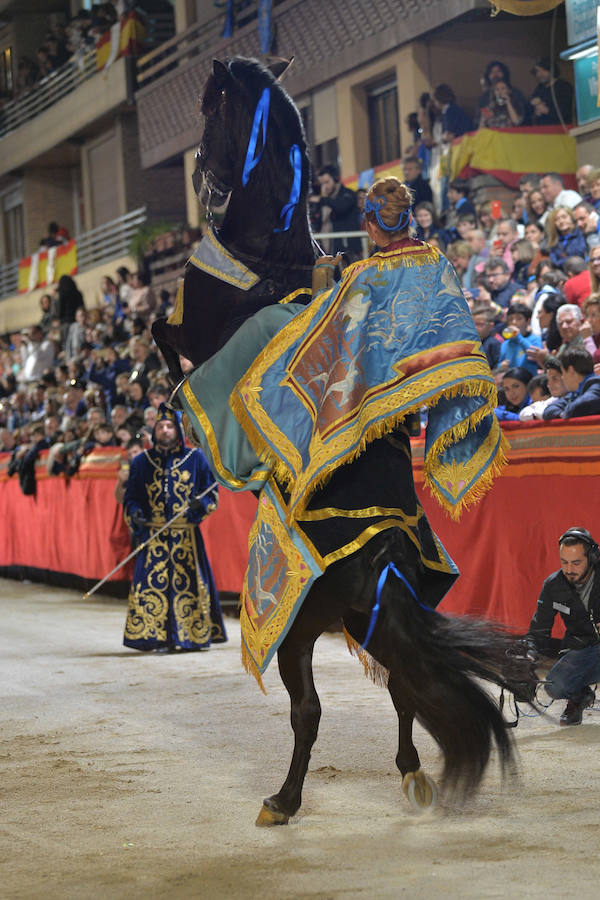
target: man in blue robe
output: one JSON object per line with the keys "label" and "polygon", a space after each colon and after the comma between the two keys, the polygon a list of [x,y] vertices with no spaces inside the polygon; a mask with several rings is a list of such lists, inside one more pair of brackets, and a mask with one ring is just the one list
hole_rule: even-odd
{"label": "man in blue robe", "polygon": [[153,433],[153,449],[142,452],[132,460],[124,500],[125,518],[135,537],[143,542],[180,511],[182,516],[161,533],[137,556],[129,598],[129,605],[123,644],[134,649],[163,651],[207,649],[212,642],[225,642],[227,638],[217,593],[199,529],[197,524],[216,507],[217,488],[200,499],[195,499],[215,481],[201,450],[186,448],[180,424],[176,414],[161,404]]}

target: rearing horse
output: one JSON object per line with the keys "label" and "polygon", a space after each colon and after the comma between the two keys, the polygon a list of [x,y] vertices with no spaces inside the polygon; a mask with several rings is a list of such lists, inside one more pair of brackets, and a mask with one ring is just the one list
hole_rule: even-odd
{"label": "rearing horse", "polygon": [[[399,740],[396,763],[403,777],[403,787],[417,808],[435,803],[436,786],[423,771],[411,735],[415,716],[436,740],[444,756],[443,784],[463,797],[478,788],[495,742],[503,768],[513,761],[513,744],[498,705],[475,679],[507,687],[518,681],[527,695],[535,680],[531,663],[515,651],[512,636],[487,624],[438,614],[434,609],[457,575],[445,564],[414,490],[408,430],[401,420],[391,432],[370,441],[352,463],[339,466],[311,499],[303,526],[314,530],[324,545],[335,543],[339,509],[353,507],[361,516],[367,506],[378,523],[359,540],[344,539],[356,550],[330,563],[312,584],[277,650],[279,669],[290,698],[295,747],[287,778],[279,791],[265,800],[256,824],[284,824],[298,811],[312,746],[316,740],[321,710],[312,675],[313,644],[322,632],[340,618],[356,650],[367,642],[371,672],[386,685],[398,714]],[[178,358],[183,355],[203,372],[240,328],[291,291],[307,287],[315,253],[306,215],[308,165],[298,112],[271,72],[253,60],[235,59],[225,65],[215,60],[201,103],[207,121],[199,155],[203,197],[222,218],[222,224],[195,253],[186,270],[183,293],[169,322],[157,323],[153,330],[171,365],[173,375],[180,374]],[[391,524],[380,511],[395,497],[402,497],[402,513]],[[216,252],[225,272],[209,272]],[[285,505],[286,486],[278,486]],[[187,385],[175,391],[179,400]],[[193,390],[191,373],[186,396]]]}

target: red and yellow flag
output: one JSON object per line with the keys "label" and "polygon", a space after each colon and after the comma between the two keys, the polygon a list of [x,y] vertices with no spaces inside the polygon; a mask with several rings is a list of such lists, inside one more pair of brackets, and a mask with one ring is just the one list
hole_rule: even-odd
{"label": "red and yellow flag", "polygon": [[63,275],[73,275],[77,273],[77,244],[73,238],[68,243],[53,249],[55,253],[47,249],[19,261],[18,276],[18,292],[22,293],[54,283]]}

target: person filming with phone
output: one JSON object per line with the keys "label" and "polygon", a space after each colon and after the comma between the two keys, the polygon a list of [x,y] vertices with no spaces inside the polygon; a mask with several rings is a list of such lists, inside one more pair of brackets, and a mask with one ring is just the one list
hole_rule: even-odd
{"label": "person filming with phone", "polygon": [[546,676],[545,688],[551,698],[568,700],[560,719],[561,726],[579,725],[582,721],[583,710],[593,705],[596,696],[591,686],[600,680],[600,551],[596,542],[587,529],[577,526],[566,530],[559,539],[560,569],[549,576],[544,582],[526,638],[530,657],[535,661],[540,653],[547,653],[551,645],[551,632],[557,612],[561,615],[566,627],[558,659]]}
{"label": "person filming with phone", "polygon": [[495,60],[487,65],[482,81],[485,89],[479,99],[479,128],[499,128],[516,127],[523,124],[527,107],[523,94],[516,88],[511,85],[509,68],[503,63]]}

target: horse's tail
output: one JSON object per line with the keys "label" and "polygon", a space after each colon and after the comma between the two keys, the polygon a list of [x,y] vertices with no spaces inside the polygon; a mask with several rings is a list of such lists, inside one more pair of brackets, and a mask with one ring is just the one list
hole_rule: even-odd
{"label": "horse's tail", "polygon": [[516,753],[511,733],[496,701],[480,683],[479,679],[509,688],[516,684],[521,685],[522,693],[534,692],[535,674],[532,664],[525,656],[514,652],[515,638],[505,631],[488,623],[466,618],[446,616],[420,606],[397,579],[389,579],[382,593],[381,611],[374,636],[380,636],[375,645],[385,644],[385,664],[390,670],[394,689],[440,746],[444,757],[443,784],[456,796],[463,798],[475,791],[480,783],[488,763],[493,744],[497,746],[502,772],[514,767]]}

